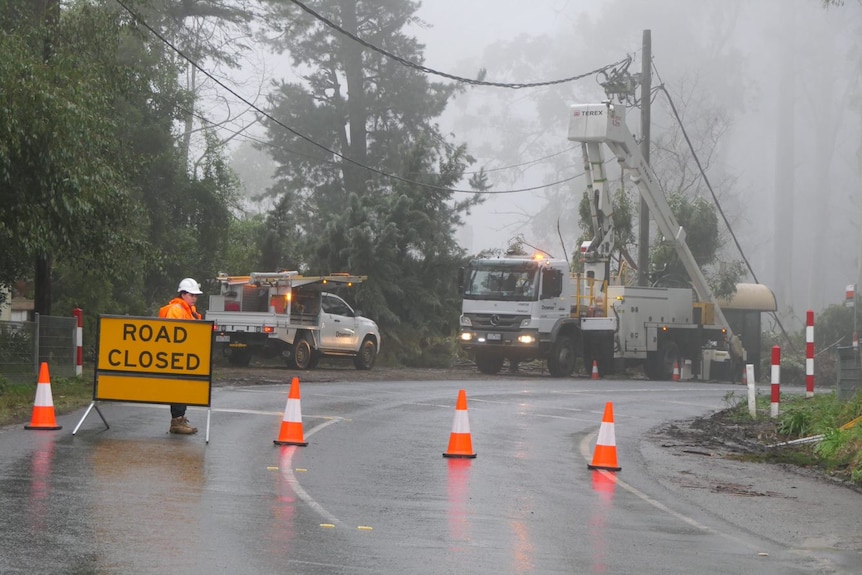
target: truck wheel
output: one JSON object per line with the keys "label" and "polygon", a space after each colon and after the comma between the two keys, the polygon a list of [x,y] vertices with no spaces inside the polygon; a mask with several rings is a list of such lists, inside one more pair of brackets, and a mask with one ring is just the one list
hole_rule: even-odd
{"label": "truck wheel", "polygon": [[489,353],[477,352],[475,359],[479,371],[484,374],[493,375],[499,373],[504,361],[503,355]]}
{"label": "truck wheel", "polygon": [[565,336],[560,336],[552,347],[551,354],[547,361],[549,373],[553,377],[567,377],[571,375],[575,366],[576,356],[573,344],[570,338]]}
{"label": "truck wheel", "polygon": [[669,381],[672,377],[674,366],[680,362],[680,353],[676,342],[670,340],[661,342],[660,343],[657,351],[648,355],[646,366],[646,374],[651,380]]}
{"label": "truck wheel", "polygon": [[373,366],[375,362],[377,354],[377,347],[375,342],[370,338],[366,338],[362,343],[357,354],[354,358],[354,364],[357,370],[370,370]]}
{"label": "truck wheel", "polygon": [[313,351],[307,336],[302,336],[295,341],[293,352],[293,362],[296,368],[300,370],[306,370],[311,367]]}
{"label": "truck wheel", "polygon": [[252,352],[247,348],[232,348],[228,357],[228,361],[231,365],[241,367],[247,367],[250,363]]}

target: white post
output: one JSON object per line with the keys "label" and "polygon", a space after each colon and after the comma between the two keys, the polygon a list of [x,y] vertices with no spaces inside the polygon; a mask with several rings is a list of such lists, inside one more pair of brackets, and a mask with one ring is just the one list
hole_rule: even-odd
{"label": "white post", "polygon": [[748,407],[749,413],[752,419],[756,419],[756,386],[754,368],[754,364],[745,364],[748,396]]}

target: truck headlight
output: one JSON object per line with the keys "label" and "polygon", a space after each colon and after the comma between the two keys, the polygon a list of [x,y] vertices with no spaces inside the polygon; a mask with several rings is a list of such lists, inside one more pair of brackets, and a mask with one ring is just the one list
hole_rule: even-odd
{"label": "truck headlight", "polygon": [[535,343],[536,339],[535,335],[529,334],[523,334],[518,336],[518,342],[524,344],[530,344]]}
{"label": "truck headlight", "polygon": [[471,319],[467,316],[465,315],[461,315],[460,318],[460,325],[463,326],[468,327],[472,327],[472,323]]}
{"label": "truck headlight", "polygon": [[471,332],[463,332],[460,334],[460,338],[462,341],[466,341],[468,342],[473,340],[474,334]]}

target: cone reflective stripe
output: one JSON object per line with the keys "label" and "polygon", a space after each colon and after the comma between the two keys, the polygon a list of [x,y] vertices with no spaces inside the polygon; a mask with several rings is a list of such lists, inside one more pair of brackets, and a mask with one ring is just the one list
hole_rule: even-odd
{"label": "cone reflective stripe", "polygon": [[52,395],[50,384],[50,378],[48,364],[44,362],[41,363],[33,411],[30,425],[24,425],[25,429],[57,430],[62,429],[62,426],[58,426],[56,421]]}
{"label": "cone reflective stripe", "polygon": [[596,360],[594,360],[592,366],[591,380],[592,379],[600,379],[600,377]]}
{"label": "cone reflective stripe", "polygon": [[458,395],[455,414],[452,427],[448,449],[442,456],[446,457],[475,458],[477,454],[473,452],[467,408],[467,403],[465,390],[461,389]]}
{"label": "cone reflective stripe", "polygon": [[605,408],[601,425],[599,431],[592,463],[588,465],[588,469],[603,469],[611,471],[619,471],[622,469],[618,466],[615,438],[613,414],[613,406],[611,402],[607,402]]}
{"label": "cone reflective stripe", "polygon": [[295,377],[292,380],[278,439],[272,442],[277,445],[289,445],[306,446],[307,444],[304,439],[301,410],[299,378]]}
{"label": "cone reflective stripe", "polygon": [[678,362],[675,362],[672,374],[672,380],[675,381],[679,381],[680,379],[680,371]]}

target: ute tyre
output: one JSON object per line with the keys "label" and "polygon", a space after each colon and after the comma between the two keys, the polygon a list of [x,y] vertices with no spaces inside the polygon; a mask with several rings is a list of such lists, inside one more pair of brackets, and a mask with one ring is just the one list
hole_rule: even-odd
{"label": "ute tyre", "polygon": [[228,361],[230,365],[240,367],[248,367],[250,363],[252,354],[248,348],[232,348],[228,356]]}
{"label": "ute tyre", "polygon": [[478,370],[483,374],[492,375],[499,373],[505,360],[502,355],[477,352],[475,359]]}
{"label": "ute tyre", "polygon": [[548,359],[548,368],[549,372],[552,377],[567,377],[571,375],[575,367],[576,355],[572,341],[569,337],[563,336],[558,338],[552,347],[551,354]]}
{"label": "ute tyre", "polygon": [[312,364],[313,350],[310,342],[306,336],[302,336],[294,343],[293,356],[293,362],[297,370],[305,370],[310,369]]}
{"label": "ute tyre", "polygon": [[369,370],[373,368],[377,354],[377,347],[375,342],[370,338],[366,338],[362,343],[357,354],[354,358],[354,366],[359,370]]}

